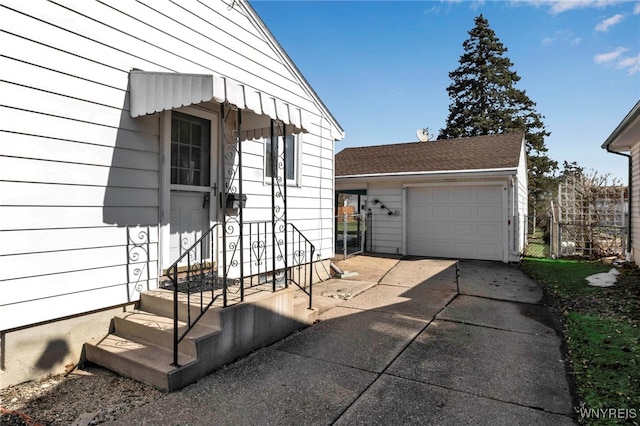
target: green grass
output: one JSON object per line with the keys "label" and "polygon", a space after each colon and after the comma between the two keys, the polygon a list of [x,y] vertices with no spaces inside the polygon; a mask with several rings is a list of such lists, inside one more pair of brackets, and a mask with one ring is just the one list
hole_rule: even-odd
{"label": "green grass", "polygon": [[595,315],[569,312],[566,318],[566,336],[573,370],[581,399],[586,407],[598,409],[623,408],[640,410],[640,329],[628,323],[613,319],[602,318]]}
{"label": "green grass", "polygon": [[[358,230],[358,223],[354,221],[355,222],[348,222],[347,225],[347,233],[350,234],[357,234]],[[340,235],[343,231],[344,225],[342,222],[339,222],[337,226],[337,230]],[[361,223],[360,226],[360,232],[363,232],[365,228],[365,225]]]}
{"label": "green grass", "polygon": [[546,258],[525,258],[521,263],[521,269],[538,283],[545,287],[552,296],[564,300],[577,295],[598,293],[602,288],[590,286],[585,279],[586,277],[597,273],[610,271],[611,266],[596,262],[589,262],[570,260],[558,260]]}
{"label": "green grass", "polygon": [[585,277],[596,273],[608,271],[612,267],[598,262],[525,258],[521,264],[521,269],[547,290],[554,300],[558,310],[562,313],[568,350],[568,356],[580,401],[588,409],[633,409],[637,417],[624,420],[611,418],[589,419],[589,424],[600,425],[627,423],[640,425],[640,271],[634,267],[624,267],[615,286],[606,288],[594,287],[587,284]]}

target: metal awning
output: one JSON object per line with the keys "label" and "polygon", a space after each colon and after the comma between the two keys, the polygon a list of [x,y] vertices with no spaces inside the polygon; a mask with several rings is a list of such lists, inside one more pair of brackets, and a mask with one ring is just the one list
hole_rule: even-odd
{"label": "metal awning", "polygon": [[309,131],[310,127],[311,116],[307,111],[246,85],[237,82],[227,77],[214,74],[192,74],[157,72],[151,72],[132,70],[129,75],[130,83],[130,114],[132,118],[172,109],[211,101],[219,103],[227,102],[234,105],[240,109],[248,109],[259,115],[265,115],[275,120],[279,120],[288,125],[293,125],[295,133]]}

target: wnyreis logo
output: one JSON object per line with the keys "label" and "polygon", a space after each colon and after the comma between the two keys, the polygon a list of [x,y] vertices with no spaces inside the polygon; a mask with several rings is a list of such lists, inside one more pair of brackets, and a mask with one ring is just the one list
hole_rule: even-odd
{"label": "wnyreis logo", "polygon": [[583,419],[613,419],[626,420],[638,418],[639,410],[635,408],[587,408],[584,402],[578,407],[574,407],[575,412]]}

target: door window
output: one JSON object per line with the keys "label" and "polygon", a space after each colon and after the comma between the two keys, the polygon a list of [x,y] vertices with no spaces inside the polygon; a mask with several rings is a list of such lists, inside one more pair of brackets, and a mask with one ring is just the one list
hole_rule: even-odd
{"label": "door window", "polygon": [[177,112],[172,112],[171,137],[171,184],[210,187],[210,143],[211,121]]}

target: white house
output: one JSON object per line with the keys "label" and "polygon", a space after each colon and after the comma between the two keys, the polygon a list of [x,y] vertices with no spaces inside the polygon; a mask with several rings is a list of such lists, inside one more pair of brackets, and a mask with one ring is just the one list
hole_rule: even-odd
{"label": "white house", "polygon": [[631,243],[626,246],[631,248],[628,254],[629,260],[635,260],[636,265],[640,265],[640,153],[640,100],[624,118],[603,144],[602,148],[612,153],[622,155],[629,159],[629,167],[628,171],[629,179],[628,184],[629,224],[628,241]]}
{"label": "white house", "polygon": [[524,137],[522,132],[466,138],[351,148],[344,149],[335,156],[336,192],[366,191],[368,203],[372,213],[371,240],[368,244],[374,252],[421,256],[489,260],[515,263],[519,260],[526,243],[527,175]]}
{"label": "white house", "polygon": [[[334,142],[345,137],[341,127],[246,0],[178,1],[88,1],[0,0],[0,372],[0,384],[4,386],[64,370],[65,364],[78,362],[84,341],[105,334],[112,317],[140,300],[140,295],[172,281],[164,276],[206,267],[224,281],[243,285],[249,278],[268,282],[292,266],[333,257],[333,170]],[[193,246],[200,237],[203,244]]]}

